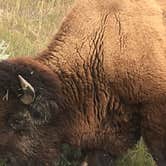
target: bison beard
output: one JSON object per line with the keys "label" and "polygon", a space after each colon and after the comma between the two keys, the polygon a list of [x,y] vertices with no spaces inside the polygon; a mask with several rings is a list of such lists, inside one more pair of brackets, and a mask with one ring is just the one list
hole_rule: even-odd
{"label": "bison beard", "polygon": [[113,159],[122,155],[130,148],[134,146],[142,135],[146,143],[157,162],[160,166],[165,165],[165,134],[166,128],[164,122],[166,115],[164,110],[166,93],[166,67],[164,62],[165,58],[165,29],[163,19],[162,10],[155,0],[151,0],[150,4],[146,0],[132,1],[128,0],[121,2],[120,0],[114,1],[108,1],[94,0],[90,3],[86,0],[82,2],[79,0],[62,24],[62,26],[49,45],[47,49],[34,58],[18,58],[10,59],[0,62],[0,157],[7,159],[8,165],[24,166],[29,165],[54,165],[54,159],[58,157],[59,151],[59,146],[63,143],[67,143],[81,148],[85,151],[89,153],[88,161],[90,166],[100,164],[95,157],[103,158],[101,152],[107,152]]}

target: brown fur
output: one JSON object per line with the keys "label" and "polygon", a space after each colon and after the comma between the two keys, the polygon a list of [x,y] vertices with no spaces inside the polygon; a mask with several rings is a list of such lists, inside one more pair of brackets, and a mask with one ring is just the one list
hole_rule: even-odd
{"label": "brown fur", "polygon": [[[68,143],[80,147],[89,151],[98,150],[105,151],[115,158],[123,154],[138,141],[141,135],[143,136],[147,145],[157,162],[161,166],[166,164],[166,153],[165,136],[166,127],[164,121],[166,117],[164,110],[166,97],[166,32],[163,14],[163,9],[158,0],[117,0],[111,1],[107,0],[103,1],[99,0],[79,0],[63,22],[60,29],[49,45],[47,49],[34,58],[18,58],[5,61],[0,63],[0,93],[2,97],[9,91],[9,101],[0,101],[0,124],[2,131],[0,135],[0,139],[7,138],[1,141],[0,146],[0,152],[3,151],[4,155],[11,159],[11,154],[16,160],[17,165],[27,164],[28,159],[32,158],[31,165],[39,164],[52,165],[51,160],[57,155],[55,151],[61,143]],[[18,90],[20,87],[17,76],[19,74],[21,75],[32,84],[37,94],[34,103],[28,106],[23,105],[19,99],[18,94],[23,93]],[[24,160],[19,162],[18,157]],[[7,152],[11,152],[10,156]]]}

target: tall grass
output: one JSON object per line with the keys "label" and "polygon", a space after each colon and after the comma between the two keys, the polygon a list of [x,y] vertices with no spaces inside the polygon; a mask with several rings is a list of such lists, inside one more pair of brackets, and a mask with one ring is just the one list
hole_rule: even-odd
{"label": "tall grass", "polygon": [[61,20],[69,7],[71,6],[72,0],[44,0],[0,0],[0,39],[4,40],[8,43],[10,43],[10,47],[9,47],[8,51],[12,56],[21,55],[33,55],[39,50],[45,46],[48,41],[50,36],[56,31],[59,26]]}
{"label": "tall grass", "polygon": [[[28,55],[35,55],[36,52],[46,46],[49,40],[51,35],[55,33],[58,28],[63,17],[66,13],[72,4],[73,0],[0,0],[0,60],[9,57],[7,56]],[[124,157],[117,161],[117,166],[155,166],[154,162],[148,152],[142,141],[140,141],[135,148],[129,151]],[[80,155],[81,155],[80,151],[75,150],[71,150],[68,146],[63,146],[63,152],[65,152],[61,155],[61,159],[58,166],[74,166],[78,165],[77,159],[80,159]],[[0,165],[4,166],[4,162],[0,161]]]}
{"label": "tall grass", "polygon": [[0,60],[2,60],[7,59],[10,55],[6,53],[7,50],[9,46],[3,39],[1,42],[0,40]]}

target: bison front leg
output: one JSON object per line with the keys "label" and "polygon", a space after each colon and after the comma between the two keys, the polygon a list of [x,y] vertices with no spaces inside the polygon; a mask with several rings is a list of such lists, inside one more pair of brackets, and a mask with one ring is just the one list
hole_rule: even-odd
{"label": "bison front leg", "polygon": [[101,151],[96,151],[94,152],[88,152],[86,157],[85,158],[85,159],[81,164],[80,166],[114,166],[114,162],[115,158],[110,155],[105,153]]}
{"label": "bison front leg", "polygon": [[158,166],[165,166],[166,164],[166,112],[165,107],[166,109],[166,104],[160,103],[159,104],[151,105],[147,105],[143,108],[142,112],[143,111],[142,130],[142,135],[147,146],[152,155]]}

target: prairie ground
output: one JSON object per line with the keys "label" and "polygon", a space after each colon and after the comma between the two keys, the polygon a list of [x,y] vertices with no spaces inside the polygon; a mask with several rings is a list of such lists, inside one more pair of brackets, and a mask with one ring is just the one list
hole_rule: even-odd
{"label": "prairie ground", "polygon": [[[25,56],[23,55],[31,56],[35,55],[38,51],[44,48],[51,38],[51,37],[57,30],[64,16],[70,8],[72,6],[73,0],[13,0],[0,0],[0,59],[4,59],[8,57],[15,56]],[[130,150],[126,155],[117,161],[117,166],[154,166],[155,164],[142,141],[144,140],[141,140],[134,149]],[[58,166],[77,166],[78,164],[77,159],[81,157],[81,152],[65,145],[63,148],[64,153],[61,155],[61,159]],[[0,164],[1,166],[5,166],[5,164],[2,160]]]}

